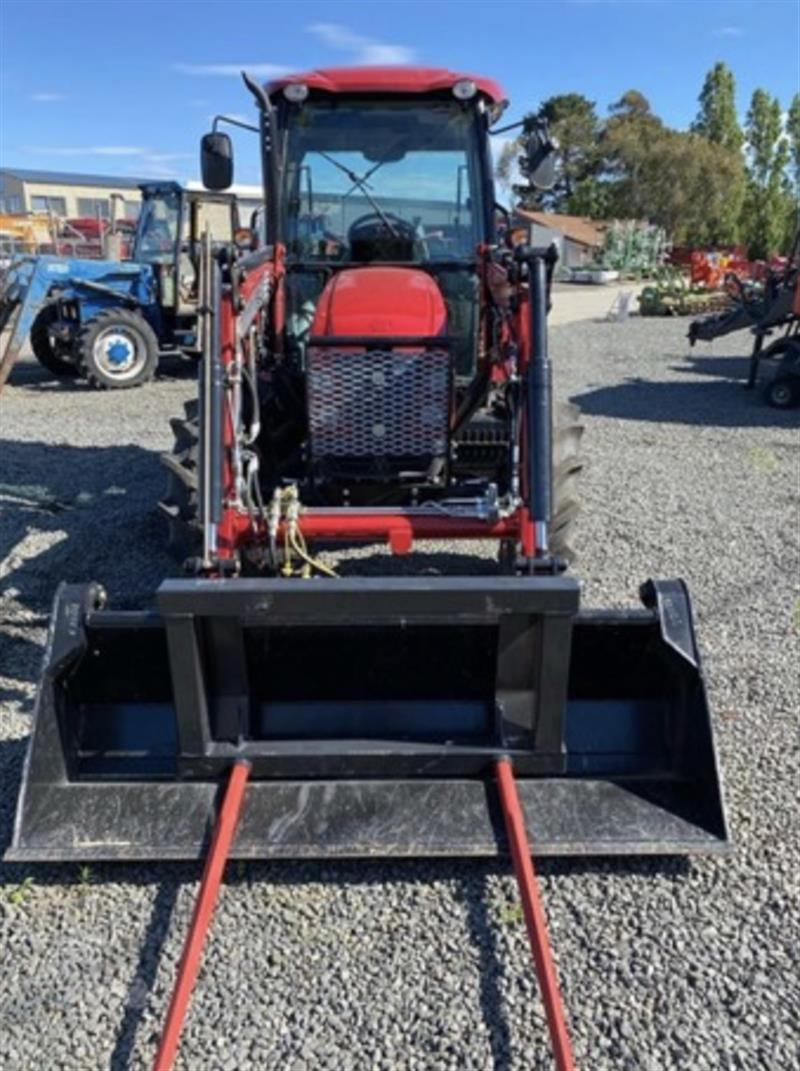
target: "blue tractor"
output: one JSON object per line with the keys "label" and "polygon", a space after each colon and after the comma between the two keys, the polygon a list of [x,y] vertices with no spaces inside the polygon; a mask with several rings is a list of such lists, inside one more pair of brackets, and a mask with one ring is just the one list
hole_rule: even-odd
{"label": "blue tractor", "polygon": [[55,377],[67,379],[82,377],[97,389],[138,387],[153,378],[161,351],[174,350],[197,356],[198,262],[201,236],[208,228],[214,244],[232,242],[239,229],[238,208],[234,195],[186,190],[174,182],[142,184],[142,208],[133,242],[132,261],[84,260],[45,255],[17,257],[9,266],[0,295],[0,330],[8,335],[4,348],[0,348],[0,389],[28,338],[35,357]]}

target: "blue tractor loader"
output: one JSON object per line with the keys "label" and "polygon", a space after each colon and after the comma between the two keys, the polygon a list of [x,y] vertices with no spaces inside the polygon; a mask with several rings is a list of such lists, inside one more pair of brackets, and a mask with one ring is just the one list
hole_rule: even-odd
{"label": "blue tractor loader", "polygon": [[124,388],[142,385],[154,376],[161,351],[174,350],[197,356],[198,261],[201,235],[209,229],[213,244],[232,242],[239,229],[237,202],[233,195],[186,190],[174,182],[142,184],[142,207],[133,243],[132,261],[85,260],[46,255],[17,257],[10,265],[0,289],[0,390],[27,340],[37,360],[55,377],[67,379],[82,378],[97,389]]}

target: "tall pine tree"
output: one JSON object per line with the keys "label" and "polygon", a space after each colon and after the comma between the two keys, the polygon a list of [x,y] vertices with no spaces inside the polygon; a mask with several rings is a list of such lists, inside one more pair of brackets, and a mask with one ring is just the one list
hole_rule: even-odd
{"label": "tall pine tree", "polygon": [[[743,134],[737,118],[735,78],[731,70],[723,62],[717,62],[707,74],[699,96],[699,109],[697,117],[692,126],[692,132],[738,155],[743,145]],[[718,219],[714,237],[715,243],[735,243],[740,237],[740,222],[746,191],[743,175],[739,169],[729,189],[722,212]]]}
{"label": "tall pine tree", "polygon": [[750,255],[754,257],[765,258],[779,250],[785,243],[787,211],[787,198],[785,170],[789,159],[789,145],[782,132],[781,108],[778,100],[762,89],[757,89],[753,95],[746,122],[746,136],[748,152],[748,183],[743,216],[743,228]]}
{"label": "tall pine tree", "polygon": [[787,237],[787,246],[791,244],[795,233],[800,227],[800,92],[793,96],[787,115],[786,130],[789,141],[791,185],[790,198],[791,209],[789,215]]}
{"label": "tall pine tree", "polygon": [[723,62],[719,62],[707,73],[699,98],[700,109],[692,128],[693,132],[700,134],[712,142],[734,151],[741,149],[743,142],[743,135],[738,121],[735,100],[735,80],[732,72]]}

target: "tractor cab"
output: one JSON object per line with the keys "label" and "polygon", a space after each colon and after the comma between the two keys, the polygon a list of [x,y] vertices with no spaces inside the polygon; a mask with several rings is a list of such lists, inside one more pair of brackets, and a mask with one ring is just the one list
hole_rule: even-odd
{"label": "tractor cab", "polygon": [[370,288],[381,277],[364,269],[380,265],[404,269],[394,276],[400,289],[412,268],[421,287],[423,274],[440,294],[446,308],[447,333],[452,334],[456,371],[460,378],[473,376],[477,365],[478,248],[492,236],[491,166],[481,153],[482,132],[489,120],[481,98],[458,100],[449,92],[426,95],[356,96],[315,93],[295,103],[285,93],[296,94],[297,84],[290,84],[278,96],[278,123],[285,132],[285,156],[279,202],[279,230],[286,247],[287,305],[296,314],[287,323],[290,346],[304,346],[303,329],[333,276],[347,269],[351,287]]}
{"label": "tractor cab", "polygon": [[213,248],[219,248],[230,243],[239,230],[239,216],[236,197],[232,194],[188,190],[173,182],[142,184],[142,207],[134,241],[132,255],[135,262],[152,266],[157,282],[162,315],[178,319],[195,316],[198,296],[198,271],[201,235],[209,229]]}
{"label": "tractor cab", "polygon": [[[490,293],[489,279],[497,249],[490,131],[506,100],[497,82],[436,68],[357,68],[313,71],[261,86],[247,80],[261,110],[261,144],[265,177],[266,247],[253,258],[238,261],[244,277],[266,259],[273,259],[276,315],[265,354],[271,369],[261,385],[258,447],[262,493],[268,499],[285,480],[295,480],[310,500],[364,506],[376,500],[397,507],[474,495],[489,512],[496,497],[509,504],[517,495],[518,478],[510,447],[513,377],[496,343],[510,322],[511,309]],[[230,138],[216,127],[202,143],[203,180],[208,189],[227,190],[234,179]],[[358,401],[358,416],[343,414],[342,397]]]}

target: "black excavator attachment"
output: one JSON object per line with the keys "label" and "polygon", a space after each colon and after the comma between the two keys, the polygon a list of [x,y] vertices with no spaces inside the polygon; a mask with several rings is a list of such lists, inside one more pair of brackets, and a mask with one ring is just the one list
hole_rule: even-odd
{"label": "black excavator attachment", "polygon": [[490,855],[506,850],[492,771],[499,757],[511,758],[538,855],[691,853],[725,849],[728,838],[707,702],[686,589],[681,581],[650,581],[643,588],[640,610],[578,612],[579,588],[572,578],[542,577],[355,579],[292,585],[282,580],[175,580],[162,584],[156,612],[117,612],[103,608],[99,587],[62,585],[57,595],[9,859],[18,861],[192,859],[202,856],[219,802],[220,785],[238,757],[251,762],[251,781],[232,855],[237,858]]}

